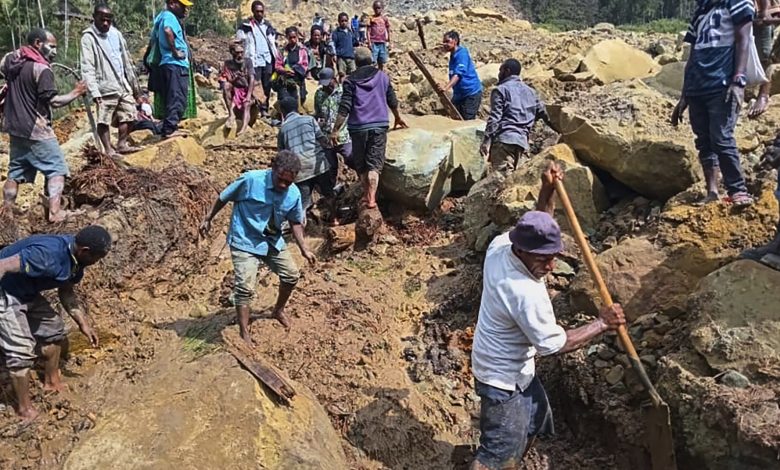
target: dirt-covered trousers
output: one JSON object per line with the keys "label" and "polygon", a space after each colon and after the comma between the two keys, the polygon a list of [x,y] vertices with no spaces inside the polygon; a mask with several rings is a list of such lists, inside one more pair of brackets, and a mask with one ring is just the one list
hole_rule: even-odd
{"label": "dirt-covered trousers", "polygon": [[29,303],[22,303],[15,297],[0,290],[0,347],[5,358],[6,367],[11,370],[22,369],[32,367],[37,356],[35,346],[61,342],[66,338],[65,325],[62,317],[41,295]]}
{"label": "dirt-covered trousers", "polygon": [[522,391],[517,388],[513,391],[503,390],[475,380],[476,393],[481,398],[480,421],[480,445],[476,454],[476,460],[488,469],[521,468],[523,455],[530,439],[541,434],[554,434],[554,429],[552,413],[546,393],[538,377],[534,377],[529,386]]}
{"label": "dirt-covered trousers", "polygon": [[267,264],[270,270],[279,276],[280,282],[290,285],[296,285],[301,274],[290,252],[286,247],[279,251],[270,246],[268,255],[262,256],[231,248],[231,256],[234,267],[235,280],[232,300],[235,306],[249,305],[254,297],[257,283],[257,276],[261,263]]}

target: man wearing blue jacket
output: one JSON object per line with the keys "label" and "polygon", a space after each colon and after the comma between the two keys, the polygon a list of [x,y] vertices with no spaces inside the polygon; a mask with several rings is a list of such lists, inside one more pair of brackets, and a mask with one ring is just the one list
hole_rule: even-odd
{"label": "man wearing blue jacket", "polygon": [[476,119],[482,100],[482,85],[468,50],[460,45],[460,35],[455,31],[450,31],[444,34],[442,46],[445,51],[450,53],[449,70],[449,82],[445,85],[439,87],[440,91],[446,92],[453,89],[452,101],[464,120],[471,120]]}

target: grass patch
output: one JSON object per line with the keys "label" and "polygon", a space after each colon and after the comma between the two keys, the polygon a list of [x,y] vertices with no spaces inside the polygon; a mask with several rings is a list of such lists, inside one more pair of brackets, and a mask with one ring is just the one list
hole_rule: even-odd
{"label": "grass patch", "polygon": [[219,98],[216,92],[209,88],[198,87],[198,92],[199,96],[203,102],[211,102],[216,100]]}
{"label": "grass patch", "polygon": [[191,361],[196,360],[208,354],[215,352],[222,348],[218,342],[220,339],[221,326],[215,322],[210,322],[188,327],[183,334],[184,339],[182,347],[183,351],[191,357]]}
{"label": "grass patch", "polygon": [[676,34],[683,31],[686,31],[688,27],[688,21],[681,19],[658,19],[646,23],[638,24],[626,24],[618,26],[619,29],[626,31],[630,31],[644,33],[657,33]]}

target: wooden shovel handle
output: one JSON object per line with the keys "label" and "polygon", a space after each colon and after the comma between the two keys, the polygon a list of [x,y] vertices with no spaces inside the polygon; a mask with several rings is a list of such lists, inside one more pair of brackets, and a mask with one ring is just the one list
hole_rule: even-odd
{"label": "wooden shovel handle", "polygon": [[[580,248],[585,262],[598,289],[605,306],[609,307],[613,305],[613,300],[608,290],[580,225],[577,217],[562,181],[555,179],[555,189],[563,206],[576,240]],[[650,395],[654,405],[658,406],[663,402],[649,379],[639,358],[625,325],[621,325],[617,330],[618,336],[627,353],[632,366],[638,373],[641,381]]]}

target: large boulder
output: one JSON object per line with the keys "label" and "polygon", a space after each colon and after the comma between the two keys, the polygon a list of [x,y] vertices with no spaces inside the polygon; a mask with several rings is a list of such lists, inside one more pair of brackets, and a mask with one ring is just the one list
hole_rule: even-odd
{"label": "large boulder", "polygon": [[382,195],[410,207],[435,209],[451,191],[468,191],[474,183],[481,179],[485,172],[485,160],[480,154],[479,149],[485,125],[483,121],[457,121],[441,116],[432,115],[420,117],[404,117],[411,128],[388,133],[386,162],[380,180],[380,190]]}
{"label": "large boulder", "polygon": [[654,76],[644,79],[646,84],[654,89],[675,99],[679,99],[682,89],[684,78],[685,62],[675,62],[664,65],[659,72]]}
{"label": "large boulder", "polygon": [[547,109],[554,127],[562,136],[562,140],[573,148],[581,161],[607,171],[616,179],[637,192],[652,199],[666,199],[686,189],[700,179],[700,170],[691,132],[687,126],[673,127],[667,122],[671,104],[665,96],[638,81],[629,84],[619,83],[603,87],[570,101],[571,106],[559,105],[549,105]]}
{"label": "large boulder", "polygon": [[135,382],[130,390],[120,388],[103,408],[95,428],[82,436],[64,464],[65,470],[84,470],[98,468],[117,468],[130,469],[155,468],[299,468],[328,470],[347,467],[339,436],[332,427],[327,414],[311,393],[295,384],[297,394],[290,407],[279,405],[258,383],[253,376],[236,366],[233,357],[224,353],[209,355],[195,361],[187,362],[179,358],[181,351],[170,347],[167,355],[159,355],[148,371]]}
{"label": "large boulder", "polygon": [[587,51],[581,63],[580,72],[592,72],[601,83],[608,84],[615,81],[638,78],[643,78],[654,75],[660,71],[660,65],[654,61],[650,55],[632,47],[620,39],[609,39],[596,44]]}
{"label": "large boulder", "polygon": [[692,344],[712,368],[719,371],[735,370],[749,376],[762,375],[780,378],[780,272],[753,261],[741,260],[729,264],[711,274],[702,280],[693,300],[694,310],[699,313],[697,322],[691,329]]}
{"label": "large boulder", "polygon": [[[627,316],[630,321],[647,314],[658,313],[677,316],[684,311],[688,295],[698,279],[681,270],[677,259],[666,251],[657,247],[646,238],[629,238],[598,255],[596,260],[614,302],[621,303]],[[579,271],[571,285],[570,300],[573,308],[595,314],[602,303],[588,271],[583,269]]]}
{"label": "large boulder", "polygon": [[497,63],[490,63],[485,65],[484,65],[477,68],[476,71],[482,83],[483,87],[487,88],[494,86],[498,83],[498,79],[499,71],[501,64]]}
{"label": "large boulder", "polygon": [[508,20],[507,16],[504,13],[493,10],[487,8],[479,7],[468,7],[464,9],[465,16],[472,18],[489,19],[504,22]]}
{"label": "large boulder", "polygon": [[[746,211],[732,211],[730,207],[722,204],[694,205],[689,202],[697,197],[694,191],[687,191],[669,200],[658,218],[655,232],[652,238],[628,238],[596,256],[596,260],[614,300],[623,304],[627,316],[631,319],[657,312],[674,318],[688,311],[689,296],[700,280],[733,259],[746,247],[762,245],[771,237],[777,214],[777,203],[773,194],[774,183],[765,181],[755,193],[757,202]],[[601,302],[587,271],[581,270],[571,283],[570,300],[573,308],[595,314]]]}
{"label": "large boulder", "polygon": [[574,54],[556,63],[552,69],[554,76],[559,77],[559,76],[572,74],[576,72],[580,69],[583,58],[583,56],[579,54]]}
{"label": "large boulder", "polygon": [[206,159],[206,153],[204,148],[194,139],[189,137],[166,140],[150,145],[138,152],[128,155],[124,160],[131,165],[148,168],[159,171],[168,166],[177,159],[180,158],[192,165],[202,166]]}
{"label": "large boulder", "polygon": [[[564,184],[582,225],[587,230],[593,229],[597,224],[600,213],[608,207],[608,200],[602,185],[589,169],[578,162],[571,148],[563,143],[549,148],[521,164],[519,169],[504,179],[496,172],[473,187],[467,197],[464,209],[464,228],[468,241],[480,251],[485,249],[493,235],[511,226],[526,212],[535,208],[539,191],[541,187],[541,174],[550,161],[554,160],[560,163],[564,171]],[[562,226],[566,225],[565,218],[560,203],[556,217]]]}

